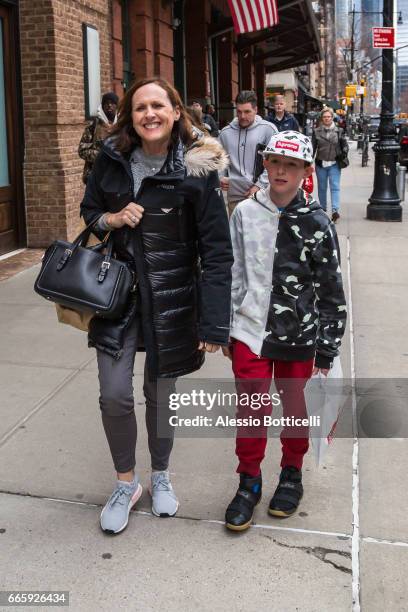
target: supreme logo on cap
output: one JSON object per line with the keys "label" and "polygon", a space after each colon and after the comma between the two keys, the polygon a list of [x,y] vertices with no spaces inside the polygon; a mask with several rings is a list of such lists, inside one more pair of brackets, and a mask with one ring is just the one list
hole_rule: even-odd
{"label": "supreme logo on cap", "polygon": [[280,140],[276,142],[276,148],[286,149],[287,150],[296,152],[299,151],[299,144],[293,142]]}

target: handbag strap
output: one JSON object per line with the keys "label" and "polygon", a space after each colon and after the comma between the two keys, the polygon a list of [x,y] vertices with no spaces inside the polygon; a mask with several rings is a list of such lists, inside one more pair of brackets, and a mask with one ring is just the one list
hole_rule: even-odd
{"label": "handbag strap", "polygon": [[[88,240],[94,226],[98,221],[98,220],[88,225],[84,230],[83,229],[80,233],[74,240],[71,245],[71,248],[66,248],[57,265],[57,271],[61,271],[67,264],[74,253],[79,247],[83,247]],[[113,248],[113,239],[112,232],[109,232],[108,236],[104,240],[106,247],[106,252],[98,273],[98,282],[102,283],[105,279],[110,267],[110,262],[112,258]]]}

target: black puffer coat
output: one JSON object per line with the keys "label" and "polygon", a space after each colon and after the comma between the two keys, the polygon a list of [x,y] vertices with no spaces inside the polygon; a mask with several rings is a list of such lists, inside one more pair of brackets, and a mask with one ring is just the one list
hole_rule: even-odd
{"label": "black puffer coat", "polygon": [[228,344],[229,332],[231,270],[233,260],[228,221],[217,172],[225,167],[227,161],[224,151],[213,138],[202,138],[186,151],[181,143],[170,150],[164,166],[158,174],[144,179],[135,198],[133,191],[133,178],[129,161],[115,150],[109,140],[104,146],[94,165],[81,206],[81,212],[87,224],[96,222],[104,212],[117,212],[133,200],[144,207],[143,219],[135,229],[126,226],[114,232],[115,251],[119,259],[127,260],[134,269],[138,280],[138,301],[130,303],[126,316],[120,321],[110,321],[95,317],[91,322],[88,344],[109,353],[117,359],[121,356],[124,332],[139,308],[148,369],[151,377],[174,377],[190,373],[200,368],[204,360],[203,352],[196,349],[200,340],[223,345]]}

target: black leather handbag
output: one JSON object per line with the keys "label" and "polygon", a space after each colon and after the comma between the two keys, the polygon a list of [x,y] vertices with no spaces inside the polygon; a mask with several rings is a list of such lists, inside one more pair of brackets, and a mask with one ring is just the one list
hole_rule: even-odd
{"label": "black leather handbag", "polygon": [[107,240],[97,245],[88,248],[85,246],[92,231],[92,226],[87,226],[72,243],[56,240],[45,252],[40,272],[34,284],[35,291],[48,300],[79,311],[90,312],[100,317],[111,319],[120,318],[128,305],[130,294],[135,289],[135,276],[129,266],[124,262],[118,260],[112,256],[113,246],[113,238],[111,233]]}

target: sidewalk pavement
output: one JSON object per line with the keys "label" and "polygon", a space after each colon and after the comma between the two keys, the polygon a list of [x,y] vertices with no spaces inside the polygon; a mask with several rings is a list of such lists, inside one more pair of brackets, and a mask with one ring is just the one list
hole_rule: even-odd
{"label": "sidewalk pavement", "polygon": [[[328,451],[325,464],[317,469],[311,452],[306,459],[304,471],[305,494],[298,514],[282,522],[267,515],[267,506],[279,473],[280,450],[278,440],[270,440],[263,468],[265,496],[256,511],[256,524],[245,534],[228,533],[223,526],[224,509],[237,488],[233,439],[176,439],[171,465],[172,480],[181,503],[176,519],[157,519],[150,514],[150,498],[144,493],[125,533],[111,538],[99,531],[99,511],[112,490],[114,475],[99,415],[95,353],[87,348],[85,334],[57,323],[53,306],[35,295],[32,288],[38,265],[0,283],[0,407],[0,590],[70,590],[70,606],[75,612],[100,610],[165,611],[264,611],[268,610],[314,612],[358,610],[358,595],[364,611],[407,610],[408,586],[408,490],[405,485],[408,466],[407,439],[335,439]],[[369,222],[364,217],[373,182],[373,160],[368,168],[359,168],[360,157],[353,148],[351,166],[342,173],[342,216],[337,225],[341,246],[343,272],[352,317],[343,343],[342,356],[344,375],[365,378],[406,378],[408,373],[408,326],[405,306],[408,298],[408,214],[402,224]],[[140,426],[137,457],[142,484],[147,485],[149,473],[142,398],[142,355],[138,355],[135,373],[136,407]],[[199,377],[231,377],[229,362],[218,354],[209,357]],[[373,418],[387,421],[379,406]]]}

